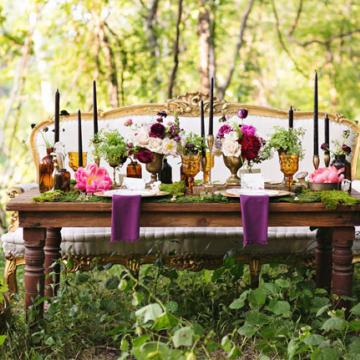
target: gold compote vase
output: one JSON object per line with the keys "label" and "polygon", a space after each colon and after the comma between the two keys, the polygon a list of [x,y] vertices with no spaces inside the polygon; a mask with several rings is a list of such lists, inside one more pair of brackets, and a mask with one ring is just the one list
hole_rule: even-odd
{"label": "gold compote vase", "polygon": [[233,156],[225,156],[223,153],[223,159],[226,166],[230,171],[231,172],[231,176],[226,180],[226,184],[229,185],[240,185],[240,179],[237,174],[238,170],[240,169],[243,164],[243,160],[242,160],[241,156],[237,157]]}
{"label": "gold compote vase", "polygon": [[285,177],[285,184],[289,191],[291,191],[291,187],[293,182],[293,178],[294,174],[298,171],[299,165],[299,155],[289,154],[288,154],[284,152],[279,152],[280,168]]}
{"label": "gold compote vase", "polygon": [[150,162],[146,164],[146,170],[151,173],[151,179],[149,183],[150,184],[151,184],[157,181],[157,176],[160,171],[161,171],[164,155],[165,154],[153,153],[153,160]]}
{"label": "gold compote vase", "polygon": [[182,171],[187,178],[186,185],[186,193],[192,195],[193,193],[194,181],[194,177],[198,174],[200,170],[201,158],[201,154],[189,154],[187,155],[181,155],[182,163]]}

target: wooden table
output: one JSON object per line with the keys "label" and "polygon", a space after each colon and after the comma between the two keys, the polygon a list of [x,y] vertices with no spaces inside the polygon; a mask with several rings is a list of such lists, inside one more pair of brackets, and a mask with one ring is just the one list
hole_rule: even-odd
{"label": "wooden table", "polygon": [[[24,228],[25,252],[25,306],[27,310],[37,296],[45,294],[50,297],[56,293],[59,282],[59,268],[51,269],[58,274],[54,281],[47,277],[45,283],[45,273],[49,271],[49,266],[60,257],[61,227],[111,227],[111,203],[36,203],[31,200],[38,192],[29,191],[11,200],[7,206],[7,210],[19,212],[19,225]],[[352,257],[352,246],[355,235],[355,225],[360,225],[360,205],[352,206],[341,206],[334,210],[329,210],[319,203],[304,204],[288,203],[271,203],[269,211],[269,226],[307,226],[320,227],[317,236],[316,261],[316,276],[317,286],[329,289],[333,294],[350,296],[352,292],[352,278],[353,274]],[[141,213],[141,226],[146,227],[234,227],[241,226],[240,205],[235,203],[143,203]],[[42,304],[39,308],[40,317],[42,313]],[[51,287],[51,281],[55,282]]]}

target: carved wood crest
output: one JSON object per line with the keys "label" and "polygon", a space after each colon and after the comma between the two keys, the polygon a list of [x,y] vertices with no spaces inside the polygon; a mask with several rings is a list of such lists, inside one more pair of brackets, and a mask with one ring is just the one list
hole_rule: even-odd
{"label": "carved wood crest", "polygon": [[[179,115],[190,114],[196,116],[200,114],[200,101],[203,100],[204,104],[204,109],[207,113],[209,109],[210,99],[209,95],[198,92],[189,92],[184,95],[176,97],[175,99],[171,99],[167,101],[165,105],[167,111],[171,113],[175,113]],[[220,100],[214,97],[214,114],[221,114],[225,112],[229,104],[224,100]]]}

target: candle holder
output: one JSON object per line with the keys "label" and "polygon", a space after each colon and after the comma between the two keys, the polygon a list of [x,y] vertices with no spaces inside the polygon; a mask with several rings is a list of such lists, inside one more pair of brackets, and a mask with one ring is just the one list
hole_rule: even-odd
{"label": "candle holder", "polygon": [[329,167],[330,163],[330,153],[329,151],[325,151],[324,154],[324,161],[325,167]]}
{"label": "candle holder", "polygon": [[209,173],[214,166],[214,154],[210,154],[209,150],[208,152],[207,150],[205,154],[204,153],[201,159],[201,169],[203,172],[203,184],[208,184],[209,182]]}
{"label": "candle holder", "polygon": [[320,161],[320,159],[318,155],[314,155],[313,158],[313,164],[316,171],[319,167]]}
{"label": "candle holder", "polygon": [[213,151],[214,141],[214,136],[212,135],[208,135],[207,138],[207,143],[209,156],[210,162],[208,176],[208,183],[211,184],[212,180],[211,172],[212,172],[211,160],[213,155],[212,156]]}
{"label": "candle holder", "polygon": [[[70,151],[72,152],[68,152],[69,160],[69,165],[71,169],[75,172],[78,170],[79,166],[78,167],[79,159],[79,153],[76,151]],[[87,152],[84,152],[82,153],[83,167],[86,167],[87,161]]]}

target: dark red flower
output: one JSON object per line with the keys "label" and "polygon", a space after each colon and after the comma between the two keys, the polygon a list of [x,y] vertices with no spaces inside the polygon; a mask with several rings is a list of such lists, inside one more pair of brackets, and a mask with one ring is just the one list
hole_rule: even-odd
{"label": "dark red flower", "polygon": [[165,136],[165,126],[158,122],[154,124],[150,127],[150,132],[149,136],[163,139]]}
{"label": "dark red flower", "polygon": [[240,109],[238,112],[238,117],[242,119],[245,119],[248,115],[248,110],[246,109]]}
{"label": "dark red flower", "polygon": [[143,148],[142,148],[133,156],[142,163],[150,163],[153,159],[153,154],[150,150]]}
{"label": "dark red flower", "polygon": [[321,149],[324,151],[328,151],[329,149],[329,144],[328,143],[324,143],[321,145]]}
{"label": "dark red flower", "polygon": [[262,144],[260,139],[256,136],[254,136],[244,135],[241,139],[240,141],[242,158],[248,160],[248,161],[253,160],[259,155],[259,152]]}
{"label": "dark red flower", "polygon": [[345,154],[349,155],[351,153],[351,149],[348,145],[344,144],[342,146],[342,150]]}

